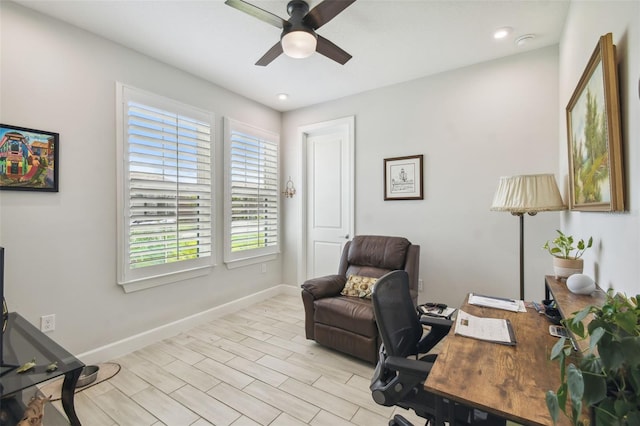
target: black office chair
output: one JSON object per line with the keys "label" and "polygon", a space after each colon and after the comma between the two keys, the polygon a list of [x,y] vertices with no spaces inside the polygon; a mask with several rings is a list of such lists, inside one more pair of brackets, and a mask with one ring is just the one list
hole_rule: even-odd
{"label": "black office chair", "polygon": [[[411,298],[409,290],[408,275],[403,271],[392,271],[379,279],[373,288],[372,299],[376,323],[383,343],[380,348],[379,359],[370,386],[373,398],[376,403],[386,406],[397,406],[414,410],[417,415],[426,419],[426,424],[433,424],[435,419],[436,397],[424,389],[424,383],[436,359],[436,355],[427,353],[441,340],[447,335],[452,325],[452,321],[440,318],[420,318]],[[505,421],[483,412],[458,404],[450,407],[451,401],[444,400],[442,408],[450,425],[505,425]],[[388,425],[407,426],[412,424],[398,414]],[[423,324],[431,327],[429,333],[424,336]],[[449,419],[455,417],[454,423]]]}

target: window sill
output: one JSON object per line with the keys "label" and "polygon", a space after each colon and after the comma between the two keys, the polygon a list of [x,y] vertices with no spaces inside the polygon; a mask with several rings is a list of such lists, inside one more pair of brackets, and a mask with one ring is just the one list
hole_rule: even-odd
{"label": "window sill", "polygon": [[213,265],[212,266],[208,266],[180,272],[146,278],[133,281],[123,282],[117,282],[123,289],[125,293],[129,293],[178,282],[198,277],[204,276],[209,274]]}

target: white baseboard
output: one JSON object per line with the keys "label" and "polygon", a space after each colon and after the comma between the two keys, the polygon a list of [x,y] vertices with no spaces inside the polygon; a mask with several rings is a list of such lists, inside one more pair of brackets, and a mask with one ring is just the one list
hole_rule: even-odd
{"label": "white baseboard", "polygon": [[108,361],[140,349],[148,345],[173,336],[219,317],[232,313],[280,294],[300,295],[300,288],[289,285],[281,284],[268,289],[233,301],[155,328],[77,355],[80,360],[88,365]]}

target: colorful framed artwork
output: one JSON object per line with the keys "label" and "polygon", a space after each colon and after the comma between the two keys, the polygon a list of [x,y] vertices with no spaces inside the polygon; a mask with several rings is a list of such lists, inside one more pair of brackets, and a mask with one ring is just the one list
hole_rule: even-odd
{"label": "colorful framed artwork", "polygon": [[0,123],[0,190],[33,191],[58,192],[59,146],[59,134],[51,132],[20,127]]}
{"label": "colorful framed artwork", "polygon": [[570,209],[584,211],[624,211],[624,186],[618,85],[616,69],[615,48],[612,41],[612,35],[609,33],[601,37],[566,108],[568,140]]}
{"label": "colorful framed artwork", "polygon": [[415,155],[413,156],[397,157],[384,159],[384,200],[423,200],[423,155]]}

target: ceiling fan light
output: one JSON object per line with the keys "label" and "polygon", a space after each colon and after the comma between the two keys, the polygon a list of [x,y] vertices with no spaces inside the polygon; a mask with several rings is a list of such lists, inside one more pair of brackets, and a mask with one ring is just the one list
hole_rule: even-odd
{"label": "ceiling fan light", "polygon": [[286,55],[292,58],[306,58],[310,56],[315,52],[317,43],[316,37],[311,33],[304,31],[291,31],[284,35],[281,40],[283,51]]}

